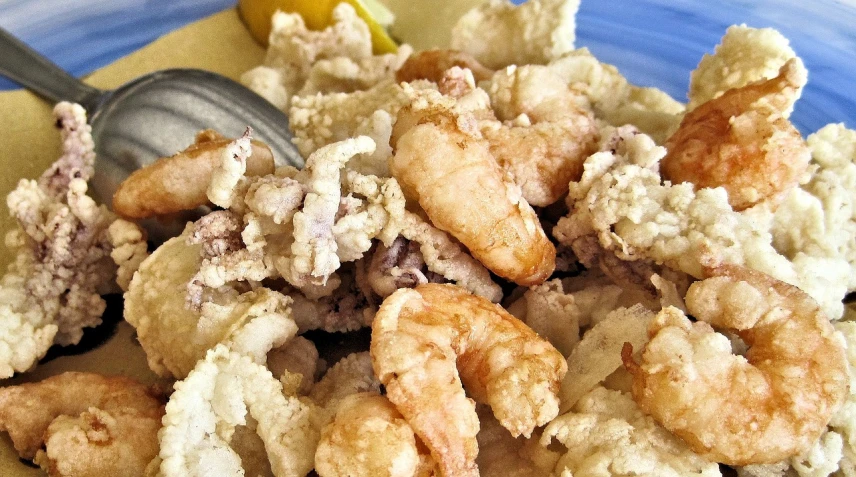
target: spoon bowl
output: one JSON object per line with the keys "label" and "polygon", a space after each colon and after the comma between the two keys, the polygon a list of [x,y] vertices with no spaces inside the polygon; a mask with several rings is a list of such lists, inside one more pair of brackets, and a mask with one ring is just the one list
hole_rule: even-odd
{"label": "spoon bowl", "polygon": [[[212,128],[227,137],[239,137],[250,126],[255,138],[264,142],[271,148],[277,165],[302,166],[303,159],[291,141],[287,116],[259,95],[233,80],[211,72],[192,69],[171,69],[152,72],[110,91],[93,88],[70,75],[4,30],[0,28],[0,74],[52,102],[69,101],[81,104],[87,111],[95,144],[96,160],[90,189],[95,199],[109,206],[120,183],[134,171],[162,157],[170,156],[192,144],[198,131]],[[151,239],[159,242],[180,232],[186,220],[194,218],[194,212],[167,219],[154,219],[142,221]]]}

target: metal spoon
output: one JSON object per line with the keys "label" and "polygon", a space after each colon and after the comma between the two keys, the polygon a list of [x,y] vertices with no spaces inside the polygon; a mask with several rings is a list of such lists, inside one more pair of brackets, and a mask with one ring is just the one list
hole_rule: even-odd
{"label": "metal spoon", "polygon": [[[269,144],[278,164],[303,165],[303,160],[291,141],[287,116],[260,96],[238,83],[215,73],[191,69],[173,69],[158,71],[142,76],[111,91],[96,89],[75,78],[0,27],[0,74],[52,102],[69,101],[79,103],[88,111],[96,152],[95,172],[89,186],[95,199],[109,206],[119,184],[133,171],[161,157],[170,156],[191,144],[197,132],[208,127],[228,137],[239,137],[248,126],[253,127],[254,137]],[[153,240],[160,241],[181,231],[186,216],[173,221],[147,220],[144,224]]]}

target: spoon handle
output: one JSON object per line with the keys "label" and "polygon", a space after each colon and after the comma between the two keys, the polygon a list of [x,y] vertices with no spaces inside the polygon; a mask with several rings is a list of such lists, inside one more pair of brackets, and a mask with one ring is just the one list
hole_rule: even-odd
{"label": "spoon handle", "polygon": [[44,98],[54,102],[63,101],[71,101],[81,104],[88,110],[102,94],[102,91],[87,85],[63,70],[58,66],[22,42],[4,29],[0,27],[0,75],[4,76]]}

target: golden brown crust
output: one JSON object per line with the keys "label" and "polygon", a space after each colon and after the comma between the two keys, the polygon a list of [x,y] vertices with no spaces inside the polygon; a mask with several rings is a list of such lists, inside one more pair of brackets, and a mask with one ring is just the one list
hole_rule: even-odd
{"label": "golden brown crust", "polygon": [[[147,166],[132,173],[119,187],[113,197],[113,208],[116,213],[126,218],[137,219],[170,214],[193,209],[208,203],[207,190],[213,170],[220,164],[222,150],[232,141],[211,130],[204,130],[197,135],[196,142],[183,151],[167,158],[162,158]],[[258,176],[272,173],[274,169],[274,157],[268,146],[259,141],[252,141],[253,151],[247,162],[247,176]]]}
{"label": "golden brown crust", "polygon": [[792,60],[783,66],[778,77],[727,91],[721,96],[702,104],[684,117],[679,128],[665,143],[669,153],[661,160],[661,171],[664,178],[675,183],[690,182],[697,188],[723,187],[727,190],[730,203],[735,210],[743,210],[765,200],[776,201],[796,184],[808,166],[810,152],[800,133],[783,114],[790,106],[789,100],[804,83],[805,78],[796,62]]}

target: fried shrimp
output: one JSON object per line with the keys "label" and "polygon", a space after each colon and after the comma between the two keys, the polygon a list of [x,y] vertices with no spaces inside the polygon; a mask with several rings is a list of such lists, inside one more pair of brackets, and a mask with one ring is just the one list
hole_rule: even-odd
{"label": "fried shrimp", "polygon": [[724,187],[728,193],[729,202],[735,210],[742,210],[764,201],[776,203],[797,183],[809,164],[811,153],[800,133],[785,116],[792,107],[807,79],[807,73],[800,60],[792,58],[782,66],[777,77],[753,83],[727,91],[721,96],[705,103],[685,115],[677,131],[665,142],[668,152],[661,162],[662,177],[675,183],[690,182],[697,188]]}
{"label": "fried shrimp", "polygon": [[[713,460],[730,465],[774,463],[809,450],[818,439],[846,395],[849,380],[843,342],[814,300],[800,290],[756,271],[735,266],[723,266],[706,270],[708,278],[691,286],[686,297],[687,309],[700,321],[693,323],[675,308],[666,308],[655,317],[649,329],[652,339],[644,349],[640,364],[633,361],[629,345],[622,352],[625,365],[633,375],[633,394],[640,407],[673,433],[685,440],[695,451]],[[735,331],[749,347],[745,357],[732,355],[729,339],[714,332],[713,327]]]}
{"label": "fried shrimp", "polygon": [[[168,158],[162,158],[147,166],[135,171],[124,181],[120,184],[113,197],[113,209],[120,215],[127,218],[138,219],[190,210],[208,203],[206,190],[215,169],[221,162],[221,156],[233,140],[226,138],[213,130],[204,130],[198,134],[194,143],[184,150]],[[252,153],[247,164],[247,174],[251,176],[259,176],[272,173],[274,169],[274,157],[268,146],[258,141],[252,141],[251,147]]]}
{"label": "fried shrimp", "polygon": [[490,144],[490,150],[502,168],[510,173],[521,187],[524,198],[533,206],[548,206],[568,193],[568,182],[581,178],[584,160],[597,149],[598,129],[587,100],[583,94],[572,89],[545,65],[527,65],[519,67],[510,67],[496,73],[489,82],[487,88],[493,109],[502,125],[485,121],[482,131]]}
{"label": "fried shrimp", "polygon": [[320,477],[346,476],[351,477],[412,477],[432,475],[433,462],[404,418],[387,398],[373,393],[358,393],[346,397],[339,405],[334,420],[322,430],[319,444],[315,454],[315,469]]}
{"label": "fried shrimp", "polygon": [[475,117],[467,113],[456,114],[438,105],[424,111],[409,107],[400,111],[393,133],[394,156],[390,161],[390,169],[407,197],[416,200],[436,227],[449,233],[464,244],[475,258],[496,274],[525,286],[541,283],[552,273],[555,265],[555,248],[547,238],[531,206],[522,198],[520,188],[507,179],[490,153],[488,145],[477,128]]}
{"label": "fried shrimp", "polygon": [[374,370],[386,388],[387,396],[430,450],[443,476],[474,476],[479,474],[475,461],[478,451],[476,437],[479,427],[474,402],[465,395],[462,382],[475,401],[489,404],[500,423],[514,435],[530,436],[535,427],[545,424],[557,415],[559,403],[557,395],[560,382],[567,369],[564,358],[552,345],[500,307],[459,287],[439,284],[425,284],[412,289],[400,289],[383,302],[373,322],[371,353]]}

